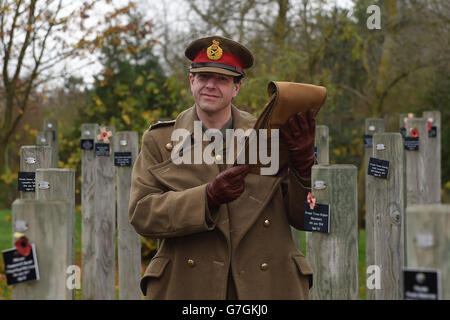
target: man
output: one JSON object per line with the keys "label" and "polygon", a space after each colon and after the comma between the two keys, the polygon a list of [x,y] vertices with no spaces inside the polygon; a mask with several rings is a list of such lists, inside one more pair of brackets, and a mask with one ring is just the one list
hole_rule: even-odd
{"label": "man", "polygon": [[[303,254],[294,246],[289,225],[302,229],[304,208],[314,157],[314,137],[315,123],[312,113],[300,114],[290,118],[286,128],[280,131],[289,151],[289,168],[280,168],[276,175],[266,176],[250,173],[249,166],[228,164],[223,161],[211,164],[174,163],[172,151],[177,144],[171,140],[172,133],[178,129],[188,130],[189,136],[180,143],[192,142],[191,149],[197,143],[205,145],[205,141],[193,141],[194,121],[202,121],[203,130],[212,129],[251,129],[256,121],[254,117],[232,105],[232,99],[236,97],[242,84],[243,70],[253,65],[253,57],[248,49],[236,42],[219,36],[198,39],[188,46],[184,55],[192,61],[189,78],[195,105],[180,114],[176,120],[157,123],[144,133],[141,151],[133,169],[130,209],[130,222],[141,236],[162,239],[160,247],[148,267],[141,282],[141,289],[148,299],[307,299],[312,281],[312,270]],[[216,160],[222,160],[217,154]]]}

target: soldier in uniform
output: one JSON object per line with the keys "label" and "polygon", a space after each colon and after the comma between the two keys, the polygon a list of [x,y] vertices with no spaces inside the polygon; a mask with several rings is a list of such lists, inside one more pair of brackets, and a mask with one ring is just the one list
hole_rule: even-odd
{"label": "soldier in uniform", "polygon": [[139,234],[145,237],[161,239],[159,249],[149,264],[141,281],[141,289],[148,299],[308,299],[309,290],[312,285],[312,270],[304,255],[296,248],[291,235],[290,225],[301,230],[303,223],[304,205],[310,184],[311,167],[314,162],[314,141],[315,121],[312,113],[294,115],[288,120],[287,129],[281,130],[281,135],[289,150],[289,166],[278,171],[276,175],[266,176],[250,173],[249,165],[226,164],[218,154],[214,164],[175,164],[172,160],[172,151],[176,144],[171,140],[172,132],[177,129],[186,129],[189,133],[188,139],[193,140],[194,121],[201,121],[204,129],[251,129],[256,120],[252,115],[241,110],[232,104],[232,99],[238,95],[245,69],[253,65],[253,57],[250,51],[241,44],[223,37],[214,36],[196,40],[187,47],[185,54],[191,61],[189,79],[195,105],[181,113],[175,120],[157,123],[144,132],[141,150],[133,169],[129,215],[131,223]]}

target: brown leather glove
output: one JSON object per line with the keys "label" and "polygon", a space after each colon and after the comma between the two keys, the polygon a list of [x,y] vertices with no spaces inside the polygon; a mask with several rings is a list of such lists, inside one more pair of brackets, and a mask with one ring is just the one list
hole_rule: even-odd
{"label": "brown leather glove", "polygon": [[244,179],[250,170],[249,165],[239,165],[220,172],[213,181],[207,184],[206,189],[207,198],[209,210],[215,209],[224,203],[227,203],[236,199],[243,193],[245,186]]}
{"label": "brown leather glove", "polygon": [[293,167],[301,177],[310,177],[311,173],[311,168],[314,163],[315,126],[314,112],[311,108],[306,114],[300,112],[290,117],[287,121],[285,126],[280,129],[281,135],[288,148],[290,161]]}

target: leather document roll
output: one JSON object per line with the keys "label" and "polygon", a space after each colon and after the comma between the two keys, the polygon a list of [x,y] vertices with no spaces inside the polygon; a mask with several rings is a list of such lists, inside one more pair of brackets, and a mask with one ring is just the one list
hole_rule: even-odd
{"label": "leather document roll", "polygon": [[[254,126],[256,133],[255,137],[246,138],[244,150],[239,153],[245,151],[245,163],[250,164],[252,173],[260,174],[260,167],[270,167],[270,164],[262,164],[260,160],[259,151],[260,145],[258,135],[259,129],[268,129],[267,136],[270,138],[272,129],[279,129],[286,124],[286,121],[293,115],[299,112],[305,112],[310,109],[314,109],[314,116],[316,116],[326,99],[327,92],[325,87],[302,83],[286,82],[279,82],[271,81],[268,85],[269,100],[256,122]],[[288,163],[288,154],[287,148],[280,136],[279,139],[279,169],[284,168]],[[256,144],[258,152],[257,163],[253,164],[254,161],[249,161],[249,144]],[[270,139],[267,139],[267,155],[273,159],[271,152],[271,146]],[[238,165],[237,160],[242,154],[236,158],[235,165]]]}

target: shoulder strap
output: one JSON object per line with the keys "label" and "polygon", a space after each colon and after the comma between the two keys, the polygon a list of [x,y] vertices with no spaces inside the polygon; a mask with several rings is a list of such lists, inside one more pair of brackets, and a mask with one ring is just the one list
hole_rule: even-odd
{"label": "shoulder strap", "polygon": [[175,120],[171,120],[167,121],[159,121],[151,125],[148,130],[150,131],[151,130],[162,127],[170,126],[175,124]]}

